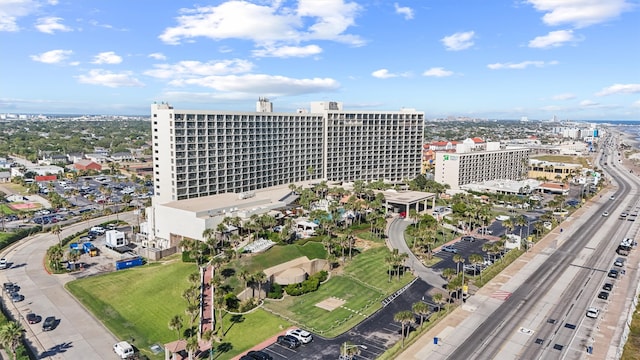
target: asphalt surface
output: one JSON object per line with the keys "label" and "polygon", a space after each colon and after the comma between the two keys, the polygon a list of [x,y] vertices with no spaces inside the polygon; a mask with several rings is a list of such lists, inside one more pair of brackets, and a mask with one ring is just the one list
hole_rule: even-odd
{"label": "asphalt surface", "polygon": [[[394,315],[401,311],[410,310],[415,302],[424,301],[431,304],[429,293],[432,287],[419,279],[406,290],[386,306],[346,333],[332,339],[326,339],[314,334],[314,339],[311,343],[303,345],[296,349],[290,349],[275,342],[263,349],[276,360],[287,359],[338,359],[340,352],[340,346],[347,341],[360,347],[360,354],[355,356],[354,359],[374,359],[379,356],[401,339],[401,325],[393,320]],[[420,322],[417,318],[414,325]]]}
{"label": "asphalt surface", "polygon": [[[0,282],[15,282],[21,287],[20,292],[25,298],[22,302],[10,303],[3,292],[2,302],[15,319],[19,319],[26,330],[25,337],[40,358],[69,359],[115,359],[112,346],[119,340],[110,332],[64,289],[64,284],[76,277],[69,274],[51,275],[46,272],[43,266],[44,255],[49,247],[58,242],[57,236],[50,233],[40,233],[4,250],[2,254],[11,264],[10,268],[0,271]],[[26,314],[32,312],[43,317],[52,316],[56,317],[56,328],[50,331],[43,331],[42,322],[37,324],[28,324],[25,319]],[[104,222],[107,218],[103,217],[65,227],[60,235],[63,238],[85,228]],[[119,218],[131,223],[135,222],[135,216],[130,212],[119,214]],[[100,272],[100,266],[92,266],[78,276],[83,276],[95,272]],[[93,257],[93,261],[99,261]]]}

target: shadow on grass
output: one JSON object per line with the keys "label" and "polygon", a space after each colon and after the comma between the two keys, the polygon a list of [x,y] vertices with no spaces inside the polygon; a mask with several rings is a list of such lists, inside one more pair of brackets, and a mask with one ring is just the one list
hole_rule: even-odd
{"label": "shadow on grass", "polygon": [[231,329],[234,325],[234,324],[243,322],[245,320],[244,316],[240,314],[235,314],[237,315],[233,315],[230,319],[231,324],[228,329],[224,332],[225,337],[227,334]]}
{"label": "shadow on grass", "polygon": [[216,347],[214,359],[216,359],[222,355],[223,354],[232,350],[233,349],[233,345],[231,343],[225,342],[226,343],[222,343]]}

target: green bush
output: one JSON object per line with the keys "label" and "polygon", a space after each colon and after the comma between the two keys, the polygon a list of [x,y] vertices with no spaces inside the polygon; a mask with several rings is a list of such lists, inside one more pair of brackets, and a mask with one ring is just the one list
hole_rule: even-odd
{"label": "green bush", "polygon": [[267,295],[268,298],[274,299],[278,299],[282,298],[283,294],[283,290],[281,285],[276,283],[271,286],[271,290]]}
{"label": "green bush", "polygon": [[239,311],[242,312],[246,312],[251,310],[257,306],[257,304],[254,298],[249,298],[241,303],[239,307]]}
{"label": "green bush", "polygon": [[29,228],[21,229],[5,237],[0,240],[0,250],[30,235],[40,232],[42,229],[41,225]]}
{"label": "green bush", "polygon": [[285,287],[285,292],[289,295],[293,296],[297,296],[311,292],[316,291],[319,287],[321,282],[325,281],[329,274],[325,271],[321,271],[311,276],[306,280],[301,283],[294,284],[290,284]]}

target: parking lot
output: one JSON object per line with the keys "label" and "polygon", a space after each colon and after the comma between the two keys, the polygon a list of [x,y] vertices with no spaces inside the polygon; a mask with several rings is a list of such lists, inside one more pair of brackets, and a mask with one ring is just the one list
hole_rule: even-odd
{"label": "parking lot", "polygon": [[[354,359],[375,359],[400,339],[401,333],[401,325],[392,319],[397,312],[411,309],[413,303],[423,300],[429,304],[433,305],[427,292],[431,289],[431,286],[421,280],[417,280],[401,294],[380,310],[346,333],[332,339],[327,339],[313,333],[313,342],[302,345],[294,350],[274,342],[262,350],[277,360],[288,359],[338,359],[340,355],[340,347],[347,341],[359,348],[360,354],[355,356]],[[420,320],[416,319],[414,327]]]}

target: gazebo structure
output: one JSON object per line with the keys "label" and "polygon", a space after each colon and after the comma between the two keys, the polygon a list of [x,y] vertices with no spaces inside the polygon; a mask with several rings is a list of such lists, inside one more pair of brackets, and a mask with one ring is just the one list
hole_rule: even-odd
{"label": "gazebo structure", "polygon": [[428,207],[430,200],[431,202],[431,208],[435,207],[436,194],[417,191],[402,191],[388,190],[382,192],[385,198],[386,203],[389,205],[399,209],[398,213],[404,211],[408,213],[410,209],[414,209],[420,213],[425,211]]}

